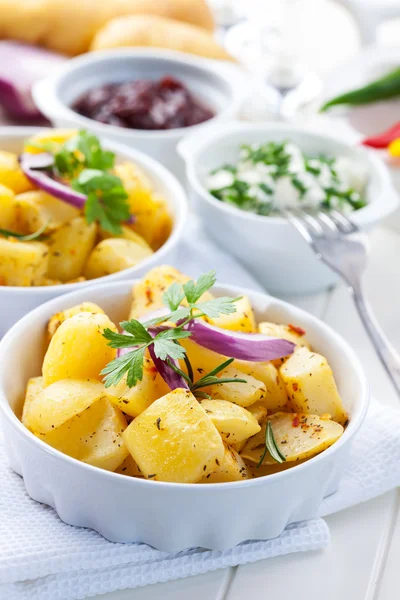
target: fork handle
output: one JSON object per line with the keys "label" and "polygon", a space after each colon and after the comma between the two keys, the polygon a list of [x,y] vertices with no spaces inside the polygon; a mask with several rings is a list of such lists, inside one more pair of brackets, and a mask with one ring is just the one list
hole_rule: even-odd
{"label": "fork handle", "polygon": [[372,341],[381,361],[392,381],[398,394],[400,395],[400,356],[390,342],[378,323],[370,306],[365,297],[362,287],[361,282],[353,282],[348,286],[352,295],[357,309],[361,319]]}

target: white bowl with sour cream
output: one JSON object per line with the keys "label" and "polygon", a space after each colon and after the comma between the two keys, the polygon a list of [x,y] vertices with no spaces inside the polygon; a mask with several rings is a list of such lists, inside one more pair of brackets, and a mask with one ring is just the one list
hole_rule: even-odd
{"label": "white bowl with sour cream", "polygon": [[[221,126],[207,127],[202,132],[188,137],[181,142],[178,149],[185,160],[189,191],[196,210],[202,219],[210,236],[227,251],[236,257],[271,292],[281,294],[306,294],[316,292],[333,285],[337,280],[337,276],[315,257],[314,253],[300,235],[285,218],[278,216],[264,216],[243,210],[234,205],[218,200],[209,191],[210,173],[224,164],[236,164],[240,157],[240,145],[245,144],[264,144],[269,141],[278,142],[290,141],[292,148],[297,147],[309,157],[316,157],[321,154],[331,158],[339,158],[341,177],[352,187],[359,190],[366,202],[366,206],[350,213],[351,219],[363,230],[369,230],[394,211],[399,203],[399,198],[393,186],[388,169],[380,158],[367,149],[350,144],[324,134],[318,134],[286,124],[259,124],[232,123]],[[301,207],[294,188],[281,178],[274,191],[279,209],[284,205]],[[310,186],[307,196],[307,204],[315,205],[320,197],[318,186]],[[244,175],[250,182],[252,177],[257,178],[257,173],[247,171]],[[305,174],[300,174],[300,178],[306,180]],[[221,176],[229,177],[229,172]]]}

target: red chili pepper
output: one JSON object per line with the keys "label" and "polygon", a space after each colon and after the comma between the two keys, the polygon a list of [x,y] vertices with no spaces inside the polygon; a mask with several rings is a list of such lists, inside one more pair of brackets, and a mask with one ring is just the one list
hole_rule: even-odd
{"label": "red chili pepper", "polygon": [[400,137],[400,122],[398,122],[390,128],[379,134],[366,138],[362,142],[362,144],[371,147],[379,149],[383,149],[388,147],[391,142]]}

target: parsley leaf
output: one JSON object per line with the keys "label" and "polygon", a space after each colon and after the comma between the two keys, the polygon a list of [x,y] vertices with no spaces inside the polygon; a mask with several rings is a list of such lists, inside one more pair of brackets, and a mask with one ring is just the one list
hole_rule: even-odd
{"label": "parsley leaf", "polygon": [[198,278],[197,283],[192,280],[187,282],[183,285],[183,289],[185,293],[187,300],[189,304],[195,304],[205,292],[206,292],[215,284],[216,280],[216,274],[215,269],[211,271],[202,275]]}
{"label": "parsley leaf", "polygon": [[186,350],[181,345],[176,343],[175,340],[182,339],[190,337],[191,333],[178,328],[174,329],[168,329],[157,334],[154,340],[154,351],[157,357],[164,361],[168,357],[174,359],[181,359],[184,357]]}
{"label": "parsley leaf", "polygon": [[215,318],[222,314],[231,314],[236,312],[236,308],[234,304],[239,298],[224,297],[220,297],[208,301],[195,304],[195,307],[204,313],[207,317],[211,318]]}
{"label": "parsley leaf", "polygon": [[143,380],[143,367],[145,347],[141,347],[136,350],[133,354],[132,359],[130,362],[128,371],[127,372],[127,383],[128,387],[132,387],[136,385],[137,382]]}
{"label": "parsley leaf", "polygon": [[162,298],[163,302],[169,307],[171,311],[176,311],[184,298],[185,298],[185,294],[182,288],[182,285],[179,285],[176,281],[163,293]]}
{"label": "parsley leaf", "polygon": [[55,156],[56,163],[61,173],[66,174],[73,174],[79,164],[88,169],[97,169],[103,171],[111,170],[114,167],[115,159],[114,153],[104,150],[101,146],[99,139],[91,133],[86,131],[79,131],[77,135],[67,140],[60,151]]}

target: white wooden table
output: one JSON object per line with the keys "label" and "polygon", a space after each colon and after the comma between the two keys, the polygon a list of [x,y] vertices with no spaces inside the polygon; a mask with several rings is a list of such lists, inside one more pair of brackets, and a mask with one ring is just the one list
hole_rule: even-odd
{"label": "white wooden table", "polygon": [[[294,596],[299,600],[396,600],[400,597],[398,581],[400,554],[400,494],[396,490],[374,500],[327,518],[333,540],[327,550],[285,556],[176,581],[107,594],[97,598],[104,600],[262,600],[270,599],[291,600]],[[383,403],[395,406],[400,402],[375,354],[344,286],[338,287],[314,297],[288,298],[291,302],[313,313],[328,323],[344,336],[357,352],[368,375],[373,395]],[[400,352],[400,233],[383,227],[371,235],[371,256],[366,281],[367,293],[380,322],[396,347]]]}

